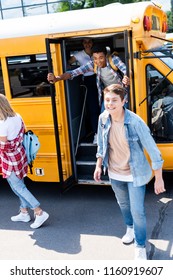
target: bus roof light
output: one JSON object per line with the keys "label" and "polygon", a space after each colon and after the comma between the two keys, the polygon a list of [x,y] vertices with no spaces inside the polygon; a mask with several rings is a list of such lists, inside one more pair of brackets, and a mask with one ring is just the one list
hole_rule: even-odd
{"label": "bus roof light", "polygon": [[149,17],[150,16],[144,16],[143,24],[145,32],[146,31],[150,31],[151,29],[151,21]]}
{"label": "bus roof light", "polygon": [[165,32],[165,34],[168,30],[168,25],[166,21],[165,20],[162,24],[162,32]]}

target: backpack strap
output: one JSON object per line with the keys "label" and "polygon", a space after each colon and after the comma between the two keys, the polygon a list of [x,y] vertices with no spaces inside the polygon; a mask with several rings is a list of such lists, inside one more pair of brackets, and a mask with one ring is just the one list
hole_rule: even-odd
{"label": "backpack strap", "polygon": [[111,67],[114,71],[118,71],[118,67],[113,63],[112,57],[114,56],[118,56],[118,54],[115,50],[113,53],[107,56],[109,63]]}
{"label": "backpack strap", "polygon": [[97,73],[97,68],[98,68],[95,62],[94,65],[94,69],[93,67],[94,73]]}
{"label": "backpack strap", "polygon": [[30,171],[31,174],[33,174],[32,167],[33,169],[33,163],[32,162],[28,164]]}

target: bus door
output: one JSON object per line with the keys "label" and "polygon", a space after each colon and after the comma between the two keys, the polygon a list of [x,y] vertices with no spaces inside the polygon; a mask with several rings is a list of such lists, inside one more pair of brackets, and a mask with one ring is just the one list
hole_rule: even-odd
{"label": "bus door", "polygon": [[[93,144],[92,136],[89,132],[87,135],[87,128],[85,108],[86,97],[87,93],[82,81],[82,74],[72,80],[58,82],[54,85],[50,85],[51,88],[52,104],[55,116],[54,115],[54,120],[59,121],[55,125],[56,134],[61,138],[60,131],[58,131],[61,126],[67,130],[66,140],[66,144],[69,148],[70,156],[71,154],[72,177],[75,181],[81,184],[91,184],[95,183],[93,180],[93,174],[96,162],[96,150],[97,146]],[[52,72],[56,75],[68,71],[69,67],[67,64],[68,57],[73,54],[76,49],[81,47],[82,36],[77,38],[53,39],[46,39],[49,72]],[[129,75],[129,69],[133,69],[132,53],[132,48],[131,31],[126,30],[112,35],[106,34],[99,37],[93,37],[95,42],[110,47],[110,51],[117,50],[121,59],[126,63],[127,69],[127,75]],[[134,107],[134,87],[132,81],[132,90],[129,96],[129,101],[128,103],[129,107]],[[74,69],[79,65],[73,65]],[[61,149],[61,139],[60,139],[60,151]],[[57,106],[53,105],[56,103],[57,98]],[[107,177],[105,177],[105,181],[107,182]]]}
{"label": "bus door", "polygon": [[[50,83],[50,87],[52,107],[53,118],[56,143],[57,157],[59,169],[60,182],[63,183],[64,188],[69,187],[76,182],[76,172],[74,162],[75,162],[74,157],[75,150],[74,143],[73,131],[71,115],[69,103],[69,94],[68,83],[64,83],[63,81],[55,84],[55,85]],[[65,48],[64,41],[60,39],[50,39],[46,38],[46,45],[48,65],[48,72],[51,72],[57,75],[64,72],[66,60],[64,59],[65,55]]]}

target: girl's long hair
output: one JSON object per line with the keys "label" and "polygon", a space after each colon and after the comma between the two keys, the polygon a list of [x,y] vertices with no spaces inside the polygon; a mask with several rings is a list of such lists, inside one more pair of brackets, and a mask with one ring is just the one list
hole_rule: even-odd
{"label": "girl's long hair", "polygon": [[17,115],[16,114],[14,110],[12,108],[9,102],[5,96],[6,95],[0,94],[0,120],[5,120],[9,117],[13,117]]}

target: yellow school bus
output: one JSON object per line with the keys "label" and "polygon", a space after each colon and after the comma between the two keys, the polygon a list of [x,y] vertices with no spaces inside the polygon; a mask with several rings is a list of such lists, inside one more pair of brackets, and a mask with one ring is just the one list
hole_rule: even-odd
{"label": "yellow school bus", "polygon": [[[78,76],[72,80],[61,81],[53,85],[47,83],[47,72],[53,72],[57,75],[69,70],[68,59],[76,51],[81,50],[82,46],[81,42],[84,37],[92,38],[95,43],[104,45],[109,48],[110,52],[117,51],[121,59],[125,62],[130,80],[129,102],[128,103],[129,109],[137,113],[148,124],[162,154],[164,159],[164,170],[173,170],[173,130],[164,115],[165,123],[161,120],[160,130],[156,130],[155,123],[159,124],[157,101],[163,97],[165,88],[172,86],[173,78],[173,61],[171,52],[165,48],[167,25],[167,18],[165,12],[155,4],[146,1],[132,4],[123,4],[117,3],[98,8],[70,11],[59,13],[4,20],[0,20],[0,92],[5,94],[13,107],[23,118],[27,128],[33,130],[39,138],[41,146],[34,164],[33,174],[27,174],[32,181],[56,182],[65,187],[75,183],[80,184],[93,184],[93,173],[95,166],[96,147],[86,135],[86,117],[85,112],[86,90],[82,83],[82,77]],[[109,184],[106,175],[101,182],[105,185]],[[70,69],[75,69],[79,65],[73,64]],[[155,118],[153,121],[153,108],[155,108]]]}

